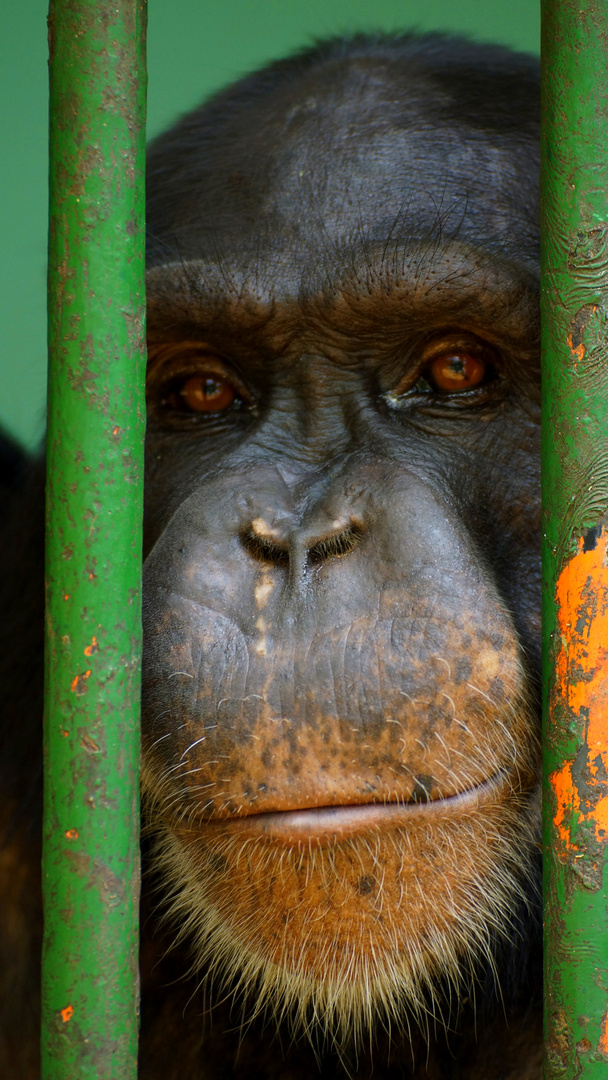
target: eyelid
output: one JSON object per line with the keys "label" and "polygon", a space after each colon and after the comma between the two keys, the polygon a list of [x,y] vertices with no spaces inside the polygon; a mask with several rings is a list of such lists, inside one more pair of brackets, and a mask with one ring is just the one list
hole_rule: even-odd
{"label": "eyelid", "polygon": [[445,353],[450,352],[454,353],[465,352],[481,359],[487,359],[489,363],[495,361],[497,354],[497,350],[492,344],[479,338],[475,335],[457,331],[434,338],[423,347],[420,359],[420,369],[428,367],[436,358]]}
{"label": "eyelid", "polygon": [[156,389],[180,379],[199,374],[214,374],[232,385],[237,397],[249,404],[253,404],[253,398],[248,389],[230,365],[217,351],[204,342],[190,341],[174,341],[165,343],[150,343],[148,350],[148,369],[147,378],[149,389]]}
{"label": "eyelid", "polygon": [[[448,353],[454,354],[467,353],[487,365],[487,373],[499,371],[499,358],[497,349],[489,343],[472,334],[461,331],[454,331],[435,336],[422,347],[418,361],[386,396],[388,400],[396,402],[399,398],[413,390],[420,378],[428,380],[430,392],[442,397],[450,396],[450,391],[434,390],[431,378],[426,375],[435,360]],[[481,383],[469,390],[460,390],[460,395],[483,389],[488,381],[484,378]]]}
{"label": "eyelid", "polygon": [[160,367],[173,365],[189,369],[196,368],[197,362],[204,361],[206,371],[209,364],[209,371],[217,366],[217,373],[230,375],[229,371],[221,357],[216,351],[202,342],[182,341],[183,342],[150,343],[148,347],[148,376],[157,376]]}

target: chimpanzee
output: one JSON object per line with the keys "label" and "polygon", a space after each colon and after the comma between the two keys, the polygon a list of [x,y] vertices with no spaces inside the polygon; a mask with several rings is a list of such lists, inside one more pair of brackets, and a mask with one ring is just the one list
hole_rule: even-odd
{"label": "chimpanzee", "polygon": [[[220,93],[151,144],[148,167],[149,353],[144,589],[143,785],[145,826],[140,1076],[145,1080],[296,1080],[343,1077],[527,1080],[540,1076],[538,901],[538,723],[539,599],[538,71],[534,59],[460,39],[406,34],[331,40],[258,72]],[[36,989],[40,935],[38,849],[40,786],[41,471],[34,465],[3,531],[3,674],[1,959],[4,1029],[1,1076],[21,1080],[37,1076]]]}

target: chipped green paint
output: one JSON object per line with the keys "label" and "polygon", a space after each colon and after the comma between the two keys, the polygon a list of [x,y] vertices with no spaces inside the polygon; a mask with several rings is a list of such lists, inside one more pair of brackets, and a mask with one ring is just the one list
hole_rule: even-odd
{"label": "chipped green paint", "polygon": [[542,0],[542,237],[541,282],[543,377],[543,693],[544,728],[543,823],[545,920],[545,1080],[604,1080],[608,1075],[608,324],[608,3],[604,0]]}
{"label": "chipped green paint", "polygon": [[44,827],[43,856],[44,903],[42,1073],[45,1080],[135,1080],[137,1065],[138,980],[137,963],[139,876],[138,823],[141,533],[144,408],[144,236],[145,0],[52,0],[49,19],[51,95],[50,102],[49,385],[47,501]]}

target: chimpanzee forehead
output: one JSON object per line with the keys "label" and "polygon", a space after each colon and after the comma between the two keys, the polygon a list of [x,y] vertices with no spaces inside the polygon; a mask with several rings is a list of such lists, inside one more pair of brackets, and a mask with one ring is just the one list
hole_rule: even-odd
{"label": "chimpanzee forehead", "polygon": [[[231,89],[187,118],[152,147],[149,162],[148,212],[151,262],[166,261],[168,247],[183,258],[209,257],[238,250],[273,259],[284,255],[324,258],[338,246],[432,238],[438,235],[507,243],[536,231],[538,152],[536,83],[529,70],[498,73],[483,62],[484,51],[480,48],[477,66],[447,64],[430,70],[399,58],[348,56],[307,71],[262,94],[255,78]],[[162,154],[162,170],[155,165]]]}

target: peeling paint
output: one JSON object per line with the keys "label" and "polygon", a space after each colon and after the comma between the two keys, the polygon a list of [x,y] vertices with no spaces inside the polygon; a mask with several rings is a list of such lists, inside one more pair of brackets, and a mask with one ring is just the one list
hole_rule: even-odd
{"label": "peeling paint", "polygon": [[571,764],[566,762],[563,767],[550,775],[550,781],[556,797],[557,808],[553,820],[560,837],[565,848],[569,849],[572,847],[570,837],[570,818],[573,813],[577,814],[580,807],[580,802],[578,795],[573,786]]}
{"label": "peeling paint", "polygon": [[576,828],[582,821],[592,825],[597,842],[608,841],[608,677],[608,531],[601,525],[579,538],[577,553],[567,562],[558,579],[556,589],[557,622],[560,639],[556,654],[556,683],[552,703],[552,716],[563,702],[579,725],[586,749],[586,767],[574,774],[574,757],[549,776],[556,800],[555,826],[566,851],[576,847]]}

